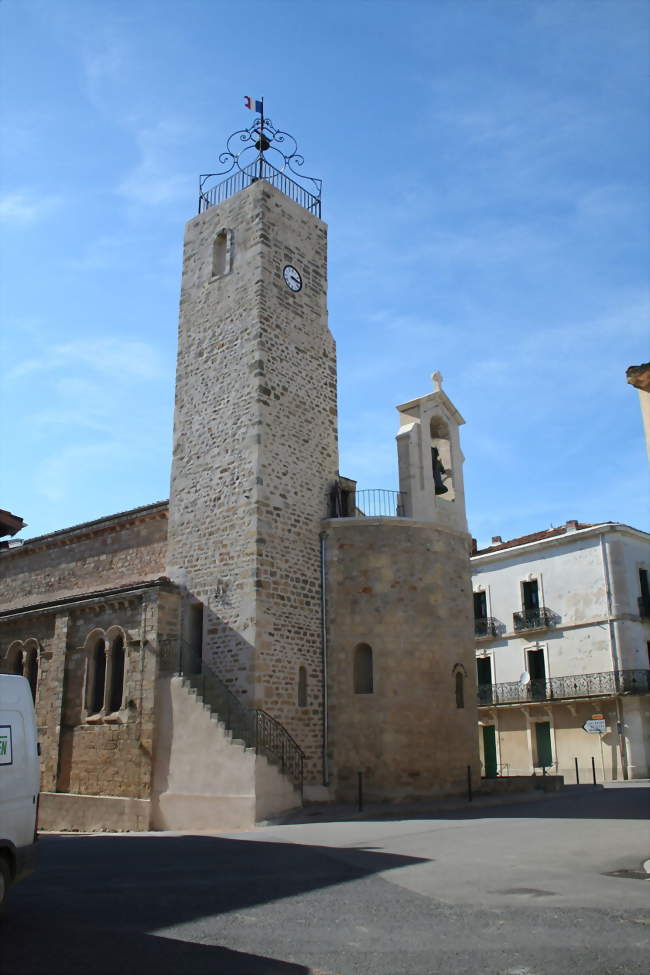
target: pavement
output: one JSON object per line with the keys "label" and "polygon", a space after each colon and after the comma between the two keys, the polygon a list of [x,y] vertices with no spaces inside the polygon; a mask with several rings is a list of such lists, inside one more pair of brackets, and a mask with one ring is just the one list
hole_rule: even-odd
{"label": "pavement", "polygon": [[0,971],[9,975],[112,975],[116,972],[143,975],[429,975],[645,975],[650,944],[650,884],[642,864],[650,857],[650,784],[634,782],[598,788],[575,787],[528,802],[483,803],[462,808],[364,810],[363,818],[346,810],[341,817],[271,825],[248,832],[216,835],[148,834],[45,836],[41,842],[41,865],[35,875],[13,889],[7,915],[0,925]]}

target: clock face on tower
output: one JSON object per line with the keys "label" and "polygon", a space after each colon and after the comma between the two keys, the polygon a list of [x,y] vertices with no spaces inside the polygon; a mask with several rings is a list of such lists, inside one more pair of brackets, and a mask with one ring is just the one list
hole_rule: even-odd
{"label": "clock face on tower", "polygon": [[291,265],[286,265],[283,270],[283,278],[286,284],[292,291],[297,292],[301,290],[302,286],[302,279],[300,274],[296,268]]}

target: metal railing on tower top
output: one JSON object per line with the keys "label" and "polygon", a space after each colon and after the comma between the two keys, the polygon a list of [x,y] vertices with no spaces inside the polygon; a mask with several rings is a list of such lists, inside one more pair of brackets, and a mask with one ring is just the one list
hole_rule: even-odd
{"label": "metal railing on tower top", "polygon": [[199,214],[259,180],[263,180],[275,186],[291,199],[318,217],[321,216],[322,181],[318,178],[307,176],[301,170],[304,160],[303,156],[298,152],[296,140],[287,132],[277,127],[264,115],[263,101],[257,103],[260,116],[251,127],[238,130],[230,135],[226,144],[226,150],[219,155],[218,161],[225,168],[218,172],[201,175],[199,179]]}
{"label": "metal railing on tower top", "polygon": [[252,163],[243,170],[239,170],[222,182],[205,189],[201,188],[199,198],[199,207],[198,212],[202,213],[210,207],[221,202],[260,179],[264,180],[280,189],[284,194],[318,217],[321,217],[321,200],[264,159],[261,166],[257,163]]}

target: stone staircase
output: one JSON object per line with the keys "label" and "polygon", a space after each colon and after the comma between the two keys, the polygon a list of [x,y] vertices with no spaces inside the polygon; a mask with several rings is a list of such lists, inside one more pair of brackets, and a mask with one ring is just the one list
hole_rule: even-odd
{"label": "stone staircase", "polygon": [[222,723],[232,741],[254,750],[256,754],[263,755],[286,775],[302,797],[303,783],[303,754],[296,742],[283,726],[269,714],[261,709],[250,708],[234,695],[221,679],[211,672],[183,676],[183,684],[209,711],[212,717]]}
{"label": "stone staircase", "polygon": [[152,823],[155,829],[217,831],[253,828],[256,821],[301,805],[300,783],[295,781],[289,759],[285,760],[283,769],[282,756],[264,731],[264,723],[255,711],[250,716],[231,704],[227,708],[220,694],[212,693],[213,681],[201,679],[202,675],[162,678],[158,687],[161,719],[154,757],[154,774],[152,804]]}

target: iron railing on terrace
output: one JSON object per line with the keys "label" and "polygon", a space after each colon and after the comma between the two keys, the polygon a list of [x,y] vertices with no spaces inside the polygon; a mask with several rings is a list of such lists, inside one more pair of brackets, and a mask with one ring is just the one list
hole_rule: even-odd
{"label": "iron railing on terrace", "polygon": [[[303,752],[284,726],[265,711],[248,706],[213,672],[204,670],[200,673],[184,673],[180,660],[179,672],[189,686],[195,690],[202,700],[227,728],[233,737],[278,764],[281,770],[299,789],[302,796],[303,782]],[[191,659],[186,647],[182,655],[187,659]]]}
{"label": "iron railing on terrace", "polygon": [[221,202],[260,179],[267,181],[279,189],[287,196],[317,216],[321,217],[321,199],[313,194],[263,158],[259,158],[242,169],[238,169],[226,179],[210,188],[202,188],[199,197],[199,213],[203,212],[212,206]]}
{"label": "iron railing on terrace", "polygon": [[350,492],[347,504],[347,517],[359,518],[366,517],[405,517],[404,494],[398,491],[382,489],[365,489]]}
{"label": "iron railing on terrace", "polygon": [[496,636],[497,619],[491,617],[475,617],[474,622],[474,631],[476,639],[485,638],[491,638]]}
{"label": "iron railing on terrace", "polygon": [[515,632],[530,630],[547,628],[555,625],[555,617],[551,610],[545,607],[538,607],[534,609],[522,609],[521,611],[513,613],[513,626]]}
{"label": "iron railing on terrace", "polygon": [[478,706],[505,705],[541,701],[562,700],[582,698],[615,696],[621,694],[650,694],[650,670],[625,670],[543,679],[534,679],[526,683],[512,682],[492,684],[478,684]]}

